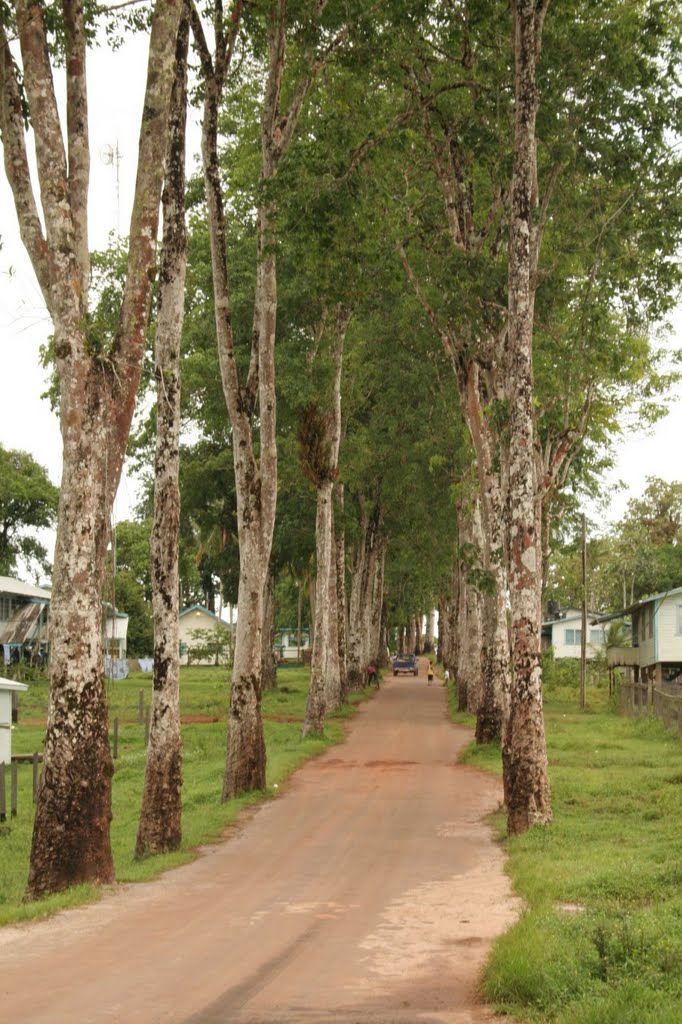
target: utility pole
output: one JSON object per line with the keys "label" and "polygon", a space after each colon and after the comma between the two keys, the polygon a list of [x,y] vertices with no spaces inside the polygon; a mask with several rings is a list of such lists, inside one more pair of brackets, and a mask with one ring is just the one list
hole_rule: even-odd
{"label": "utility pole", "polygon": [[582,608],[581,635],[581,660],[580,683],[580,704],[581,708],[586,708],[586,646],[587,624],[587,574],[586,517],[583,513],[582,518]]}

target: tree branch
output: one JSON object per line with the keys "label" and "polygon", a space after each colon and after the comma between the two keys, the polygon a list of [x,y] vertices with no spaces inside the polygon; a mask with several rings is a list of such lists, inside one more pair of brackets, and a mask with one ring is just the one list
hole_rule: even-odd
{"label": "tree branch", "polygon": [[48,251],[32,187],[26,149],[21,95],[19,89],[16,64],[11,53],[4,27],[0,20],[0,133],[3,142],[5,171],[12,191],[19,224],[20,234],[30,258],[48,310],[52,316],[53,304]]}
{"label": "tree branch", "polygon": [[70,206],[74,232],[74,244],[78,266],[81,272],[81,292],[86,295],[89,287],[88,200],[90,173],[90,155],[88,133],[88,111],[86,70],[86,38],[84,24],[82,0],[65,0],[64,5],[66,36],[68,181]]}
{"label": "tree branch", "polygon": [[[66,160],[48,50],[42,6],[32,0],[18,0],[16,11],[23,65],[32,71],[24,80],[34,132],[39,185],[49,253],[52,294],[48,307],[52,312],[62,302],[64,291],[53,287],[58,281],[71,279],[76,274],[79,283],[83,278],[81,268],[72,266],[75,252],[73,222],[70,210]],[[86,295],[82,293],[78,298],[83,314],[85,311]]]}

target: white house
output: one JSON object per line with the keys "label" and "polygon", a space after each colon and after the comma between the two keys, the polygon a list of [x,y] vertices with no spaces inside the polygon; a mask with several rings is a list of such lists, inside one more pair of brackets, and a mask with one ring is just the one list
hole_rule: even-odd
{"label": "white house", "polygon": [[651,682],[656,684],[682,682],[682,586],[643,599],[613,614],[599,618],[599,623],[630,616],[632,624],[632,647],[609,647],[607,651],[608,665],[629,667],[633,669],[636,682]]}
{"label": "white house", "polygon": [[301,630],[300,641],[300,649],[299,644],[298,628],[285,628],[280,630],[275,634],[274,643],[275,653],[278,661],[295,661],[302,657],[305,659],[306,652],[310,651],[310,634],[307,628]]}
{"label": "white house", "polygon": [[[582,637],[582,612],[578,609],[571,608],[564,610],[552,609],[553,615],[542,623],[542,650],[552,647],[555,658],[580,658]],[[595,613],[588,612],[588,629],[586,647],[586,659],[591,660],[603,651],[605,643],[605,632],[602,625],[591,623]]]}
{"label": "white house", "polygon": [[109,603],[105,603],[103,611],[103,635],[105,655],[117,659],[125,659],[127,655],[127,633],[129,621],[129,617],[126,613],[114,608]]}
{"label": "white house", "polygon": [[228,661],[231,653],[229,649],[218,655],[212,654],[208,657],[198,658],[192,654],[192,647],[202,646],[192,634],[197,630],[216,632],[230,629],[229,625],[217,615],[202,605],[197,604],[184,608],[180,613],[179,620],[180,664],[186,665],[190,662],[196,665],[211,665]]}

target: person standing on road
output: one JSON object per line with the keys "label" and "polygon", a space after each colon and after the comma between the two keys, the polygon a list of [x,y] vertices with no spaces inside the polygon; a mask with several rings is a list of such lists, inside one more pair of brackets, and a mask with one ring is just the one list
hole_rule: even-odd
{"label": "person standing on road", "polygon": [[448,669],[446,668],[444,673],[444,677],[443,682],[446,687],[448,686],[450,679],[450,674]]}
{"label": "person standing on road", "polygon": [[428,686],[433,682],[434,675],[433,664],[429,659],[428,663],[427,674]]}

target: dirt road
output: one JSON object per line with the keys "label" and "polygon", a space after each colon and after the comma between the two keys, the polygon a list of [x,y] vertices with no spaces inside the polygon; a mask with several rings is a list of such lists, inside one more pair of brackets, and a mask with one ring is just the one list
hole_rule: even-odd
{"label": "dirt road", "polygon": [[98,905],[65,913],[48,922],[0,930],[0,1006],[2,1019],[20,1024],[360,1024],[480,1024],[493,1018],[475,999],[476,978],[493,938],[512,923],[519,909],[503,873],[502,857],[482,819],[500,803],[501,787],[494,779],[456,762],[457,751],[470,739],[468,731],[448,722],[442,685],[428,686],[423,676],[385,680],[378,697],[362,706],[344,743],[298,771],[280,798],[261,805],[236,836],[204,851],[198,860],[152,883],[114,889]]}

